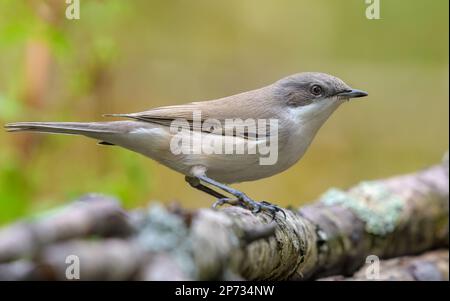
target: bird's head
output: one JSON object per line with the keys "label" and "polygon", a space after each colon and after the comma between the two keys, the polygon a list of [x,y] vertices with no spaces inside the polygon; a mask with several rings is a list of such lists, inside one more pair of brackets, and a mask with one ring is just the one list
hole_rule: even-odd
{"label": "bird's head", "polygon": [[274,86],[275,95],[282,103],[286,107],[290,110],[296,112],[304,117],[318,117],[328,115],[341,104],[347,100],[354,98],[364,97],[368,95],[366,92],[352,88],[340,79],[334,76],[323,73],[313,72],[306,72],[292,75],[284,78],[276,82]]}

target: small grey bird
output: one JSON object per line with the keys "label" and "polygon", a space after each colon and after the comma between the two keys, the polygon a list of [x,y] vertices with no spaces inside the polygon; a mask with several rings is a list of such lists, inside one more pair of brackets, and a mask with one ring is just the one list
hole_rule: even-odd
{"label": "small grey bird", "polygon": [[[256,202],[243,193],[225,185],[233,183],[256,180],[278,174],[296,163],[304,154],[319,129],[334,111],[345,101],[354,98],[368,96],[366,92],[353,89],[338,78],[324,73],[308,72],[291,75],[262,88],[219,99],[157,108],[140,113],[105,115],[132,119],[125,121],[97,122],[80,123],[76,122],[28,122],[10,123],[5,126],[8,131],[14,132],[25,131],[82,135],[99,140],[102,145],[117,145],[142,154],[184,175],[187,182],[192,186],[217,198],[214,207],[224,204],[240,205],[255,212],[268,211],[275,215],[280,209],[275,205],[265,202]],[[174,152],[171,144],[176,135],[181,134],[183,138],[193,139],[193,144],[200,143],[200,138],[207,138],[214,143],[226,143],[232,141],[234,146],[246,144],[248,150],[269,142],[269,138],[276,135],[278,156],[274,164],[261,164],[259,154],[248,151],[244,154],[216,152]],[[260,135],[252,130],[242,133],[235,131],[217,132],[195,124],[195,112],[201,112],[201,123],[212,119],[224,125],[228,120],[277,120],[277,132]],[[175,133],[171,127],[175,121],[184,120],[188,125],[187,131]],[[223,192],[230,194],[235,198],[226,197]],[[200,135],[194,136],[194,132]]]}

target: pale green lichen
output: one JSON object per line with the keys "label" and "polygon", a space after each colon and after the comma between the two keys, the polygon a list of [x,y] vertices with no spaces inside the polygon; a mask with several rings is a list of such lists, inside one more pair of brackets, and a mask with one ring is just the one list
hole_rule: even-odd
{"label": "pale green lichen", "polygon": [[390,191],[381,183],[376,181],[366,181],[361,183],[347,192],[342,190],[333,188],[329,190],[321,197],[320,201],[327,205],[340,205],[350,209],[365,223],[366,231],[373,234],[383,236],[393,231],[398,223],[403,204],[401,198]]}
{"label": "pale green lichen", "polygon": [[195,276],[196,272],[196,268],[193,263],[191,251],[192,247],[189,230],[182,218],[179,216],[169,212],[163,207],[157,204],[153,204],[149,208],[140,228],[139,233],[137,237],[137,241],[145,250],[155,252],[163,252],[170,253],[184,272],[188,275]]}

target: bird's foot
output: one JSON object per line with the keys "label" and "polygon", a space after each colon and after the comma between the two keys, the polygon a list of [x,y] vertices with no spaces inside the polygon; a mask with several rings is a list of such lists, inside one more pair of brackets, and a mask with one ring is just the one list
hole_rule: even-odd
{"label": "bird's foot", "polygon": [[281,212],[286,220],[286,214],[283,209],[282,209],[276,205],[270,203],[265,201],[258,202],[251,199],[247,197],[246,199],[242,200],[245,206],[255,214],[262,212],[266,212],[270,214],[272,217],[272,221],[276,218],[276,213]]}
{"label": "bird's foot", "polygon": [[227,204],[233,206],[240,205],[240,201],[238,199],[224,198],[219,198],[212,206],[212,208],[216,209],[221,206],[225,204]]}
{"label": "bird's foot", "polygon": [[264,201],[258,202],[253,200],[244,194],[242,193],[237,196],[237,199],[223,198],[218,199],[213,205],[212,207],[215,208],[219,207],[225,204],[229,205],[234,206],[238,205],[249,210],[255,214],[262,212],[268,212],[272,216],[272,220],[274,220],[276,216],[276,213],[281,212],[286,219],[286,213],[279,207],[268,202]]}

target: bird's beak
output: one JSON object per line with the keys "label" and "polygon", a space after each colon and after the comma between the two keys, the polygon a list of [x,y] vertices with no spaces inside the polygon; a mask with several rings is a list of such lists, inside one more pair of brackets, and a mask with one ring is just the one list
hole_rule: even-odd
{"label": "bird's beak", "polygon": [[338,93],[337,95],[339,98],[344,99],[356,98],[368,96],[368,93],[364,91],[355,89],[351,89]]}

